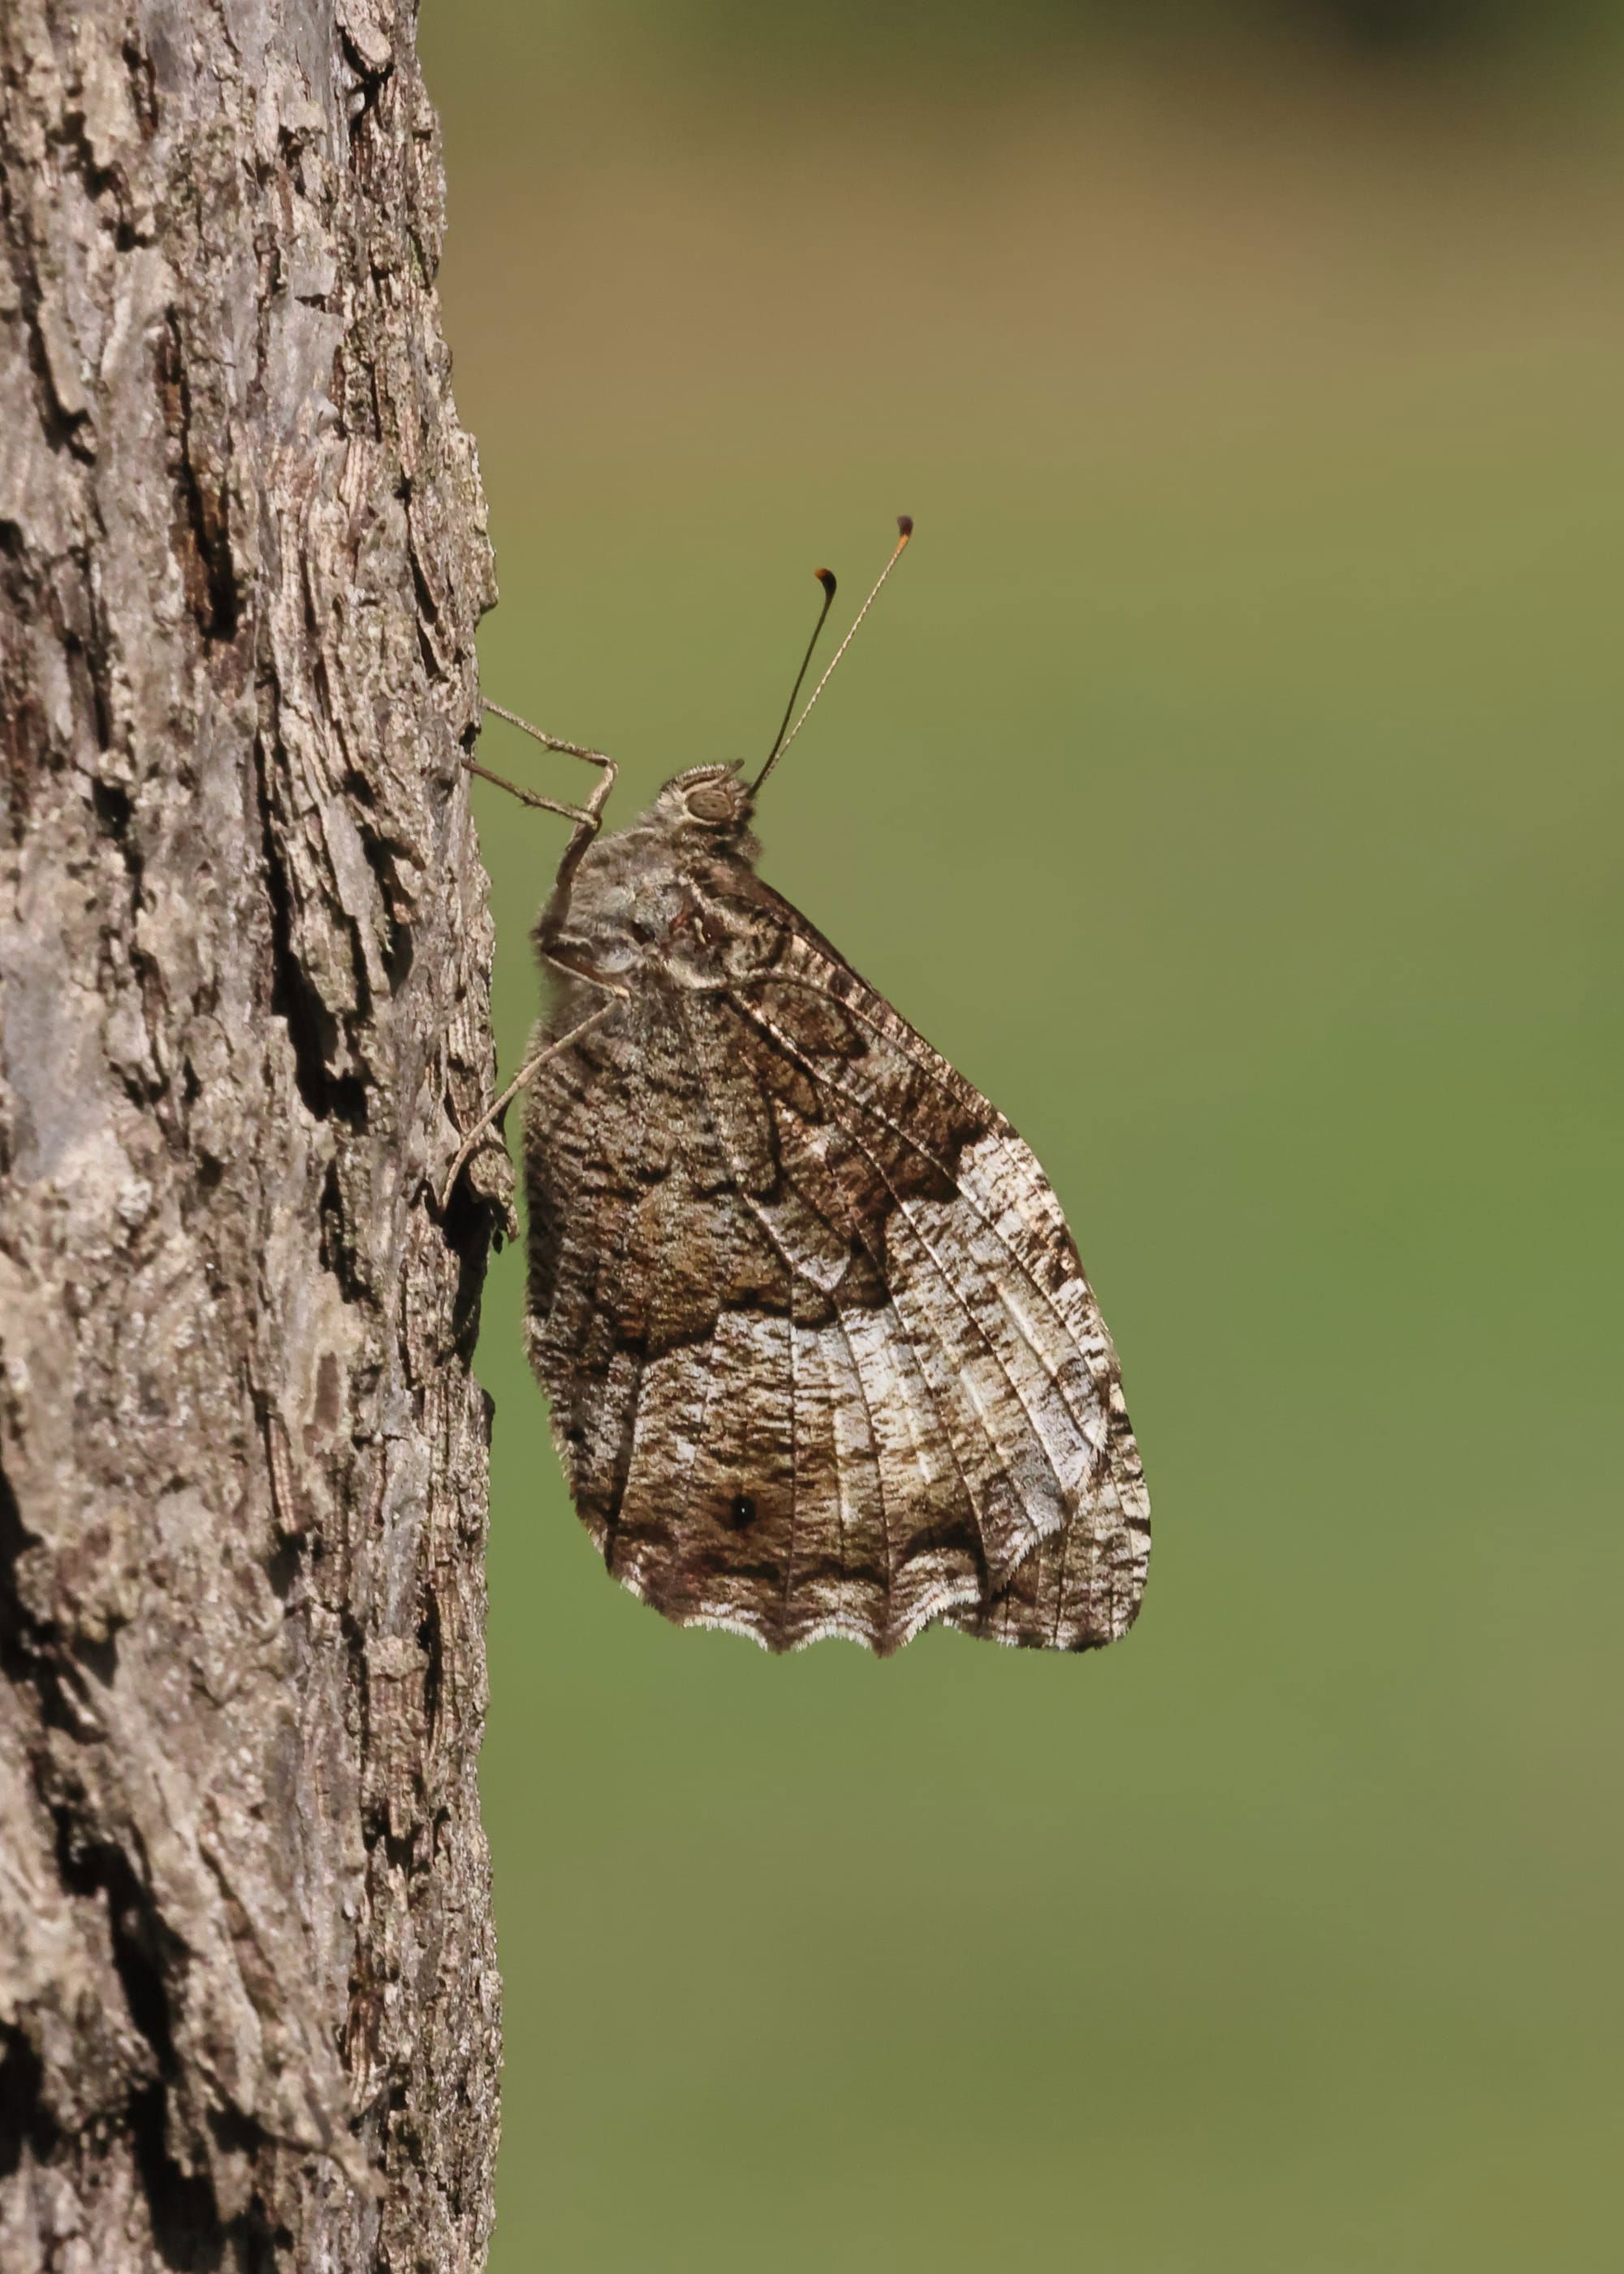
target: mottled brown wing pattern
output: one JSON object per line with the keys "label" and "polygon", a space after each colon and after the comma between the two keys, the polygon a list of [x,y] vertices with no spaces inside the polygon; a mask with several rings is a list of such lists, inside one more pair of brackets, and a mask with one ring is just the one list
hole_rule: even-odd
{"label": "mottled brown wing pattern", "polygon": [[889,1653],[936,1619],[1003,1641],[1080,1650],[1121,1635],[1137,1611],[1148,1553],[1147,1506],[1113,1352],[1054,1195],[1032,1155],[1003,1118],[782,902],[750,874],[752,949],[715,985],[649,977],[599,1031],[541,1069],[530,1097],[526,1156],[532,1231],[529,1339],[578,1511],[615,1577],[678,1623],[724,1626],[780,1651],[838,1633]]}

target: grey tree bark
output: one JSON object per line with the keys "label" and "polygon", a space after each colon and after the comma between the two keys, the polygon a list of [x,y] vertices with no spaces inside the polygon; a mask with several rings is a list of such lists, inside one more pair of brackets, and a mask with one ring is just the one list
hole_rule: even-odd
{"label": "grey tree bark", "polygon": [[472,631],[493,592],[476,461],[453,410],[433,283],[443,221],[438,134],[416,63],[411,0],[4,0],[0,9],[0,2225],[5,2274],[170,2268],[474,2269],[490,2219],[500,2006],[475,1769],[482,1718],[487,1412],[468,1364],[501,1167],[486,1148],[450,1224],[437,1217],[437,1184],[491,1087],[488,915],[460,767],[477,713]]}

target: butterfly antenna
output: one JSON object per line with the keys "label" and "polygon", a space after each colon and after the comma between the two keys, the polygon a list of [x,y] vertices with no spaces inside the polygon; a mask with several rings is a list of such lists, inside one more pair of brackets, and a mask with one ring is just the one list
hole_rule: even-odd
{"label": "butterfly antenna", "polygon": [[[904,515],[898,517],[898,538],[892,553],[801,712],[786,734],[782,731],[766,765],[752,787],[752,794],[758,792],[765,779],[793,742],[909,541],[914,530],[912,516]],[[825,613],[832,596],[832,576],[826,586]],[[791,709],[795,697],[792,694]]]}
{"label": "butterfly antenna", "polygon": [[766,762],[753,787],[758,789],[775,763],[815,650],[836,594],[838,581],[831,570],[821,568],[814,572],[823,591],[823,602]]}

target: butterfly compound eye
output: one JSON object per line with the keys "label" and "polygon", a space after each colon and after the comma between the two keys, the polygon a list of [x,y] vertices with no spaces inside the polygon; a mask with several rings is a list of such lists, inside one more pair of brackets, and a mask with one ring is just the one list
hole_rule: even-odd
{"label": "butterfly compound eye", "polygon": [[706,824],[720,825],[733,821],[739,810],[740,802],[738,786],[731,782],[714,782],[698,787],[688,794],[686,802],[689,816]]}

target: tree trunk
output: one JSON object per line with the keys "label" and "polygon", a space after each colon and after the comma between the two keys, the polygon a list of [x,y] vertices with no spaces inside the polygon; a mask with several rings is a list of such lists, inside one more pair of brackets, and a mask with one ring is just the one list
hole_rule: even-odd
{"label": "tree trunk", "polygon": [[6,0],[0,6],[0,2266],[37,2270],[477,2268],[489,2228],[500,2007],[474,1767],[482,1721],[487,1410],[468,1365],[501,1166],[482,1153],[483,1193],[443,1225],[433,1193],[491,1085],[488,916],[460,768],[477,712],[472,631],[493,591],[475,456],[455,420],[433,283],[442,225],[442,171],[403,0]]}

